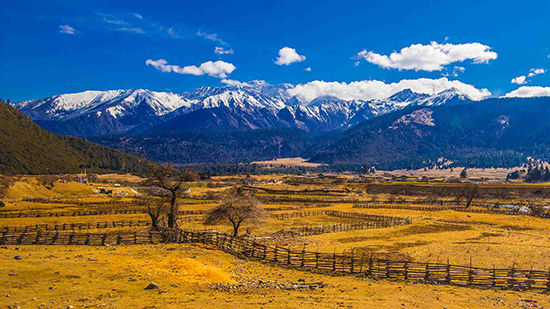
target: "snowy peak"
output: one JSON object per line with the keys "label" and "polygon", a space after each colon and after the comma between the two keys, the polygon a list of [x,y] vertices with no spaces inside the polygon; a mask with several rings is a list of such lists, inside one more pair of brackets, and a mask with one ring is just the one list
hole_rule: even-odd
{"label": "snowy peak", "polygon": [[428,95],[413,92],[411,89],[408,88],[394,94],[387,99],[389,101],[400,102],[402,103],[407,102],[414,102],[420,99],[422,99],[428,97]]}
{"label": "snowy peak", "polygon": [[188,107],[193,103],[192,100],[185,100],[179,95],[171,93],[157,92],[141,89],[136,90],[85,91],[80,93],[64,94],[37,100],[16,103],[15,106],[24,112],[31,114],[33,118],[39,120],[68,119],[80,116],[89,112],[102,113],[106,112],[116,118],[122,116],[138,107],[142,105],[152,109],[154,114],[161,116],[169,113],[181,107],[187,106]]}
{"label": "snowy peak", "polygon": [[170,128],[179,128],[187,130],[226,130],[248,128],[273,128],[294,127],[317,133],[348,128],[362,121],[411,106],[433,106],[455,102],[462,102],[470,100],[456,89],[449,89],[432,96],[415,92],[410,89],[405,89],[385,99],[367,100],[346,100],[331,96],[321,96],[309,102],[301,102],[297,97],[289,95],[288,90],[294,86],[287,84],[271,85],[262,80],[219,87],[201,87],[187,93],[157,92],[144,89],[93,91],[59,95],[37,100],[16,103],[15,106],[49,129],[57,133],[81,136],[95,136],[111,134],[138,134],[170,123]]}
{"label": "snowy peak", "polygon": [[471,100],[468,96],[464,94],[459,90],[455,88],[449,88],[434,95],[428,96],[421,101],[419,105],[432,106],[436,106],[444,104],[460,102],[471,101]]}

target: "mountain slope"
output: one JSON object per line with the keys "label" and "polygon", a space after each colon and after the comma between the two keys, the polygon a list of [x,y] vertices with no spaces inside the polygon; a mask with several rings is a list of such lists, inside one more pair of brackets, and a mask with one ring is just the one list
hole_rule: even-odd
{"label": "mountain slope", "polygon": [[143,156],[155,161],[183,164],[190,163],[238,163],[259,160],[269,160],[282,157],[297,157],[303,155],[312,145],[313,141],[307,132],[295,129],[272,129],[270,130],[254,130],[239,132],[229,132],[225,133],[215,132],[161,134],[146,136],[127,136],[105,137],[93,139],[97,142],[126,152]]}
{"label": "mountain slope", "polygon": [[58,136],[43,129],[13,107],[0,100],[0,173],[32,174],[47,173],[73,173],[79,171],[79,165],[90,165],[92,171],[106,171],[129,172],[143,175],[146,171],[147,165],[146,160],[77,138],[64,136]]}
{"label": "mountain slope", "polygon": [[312,157],[311,161],[334,164],[364,164],[373,165],[383,168],[415,168],[432,164],[438,160],[444,159],[457,165],[492,166],[510,166],[522,163],[527,156],[550,159],[550,137],[547,133],[550,128],[550,98],[501,99],[489,99],[471,104],[432,106],[415,106],[366,121],[340,134],[329,141],[319,146]]}

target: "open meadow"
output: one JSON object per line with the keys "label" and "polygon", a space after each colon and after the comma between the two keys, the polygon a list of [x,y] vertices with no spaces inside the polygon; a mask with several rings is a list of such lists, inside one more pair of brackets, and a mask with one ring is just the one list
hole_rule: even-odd
{"label": "open meadow", "polygon": [[[214,177],[185,183],[187,190],[176,200],[179,207],[177,230],[152,232],[151,205],[163,198],[151,195],[139,177],[127,175],[101,175],[86,185],[60,177],[48,182],[41,176],[18,176],[7,189],[0,212],[0,281],[3,287],[0,304],[9,308],[278,308],[376,308],[507,308],[530,307],[546,308],[550,306],[550,227],[546,205],[550,199],[550,188],[544,185],[439,183],[364,182],[360,178],[347,175],[316,175],[304,176],[278,175]],[[237,237],[229,221],[207,222],[208,214],[236,187],[243,196],[254,196],[265,215],[254,222],[243,222]]]}

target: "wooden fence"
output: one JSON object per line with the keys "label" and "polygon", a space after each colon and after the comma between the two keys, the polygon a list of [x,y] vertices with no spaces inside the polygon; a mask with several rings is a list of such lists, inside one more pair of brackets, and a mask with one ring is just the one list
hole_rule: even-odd
{"label": "wooden fence", "polygon": [[[375,203],[356,203],[351,208],[378,209],[399,209],[406,210],[429,211],[439,211],[450,210],[463,212],[476,213],[500,214],[507,215],[523,215],[527,216],[529,215],[534,216],[534,215],[516,210],[501,209],[490,207],[485,206],[484,208],[475,208],[459,206],[431,206],[409,205],[398,205]],[[550,218],[550,214],[546,214],[542,215],[538,215],[537,217],[546,218]]]}
{"label": "wooden fence", "polygon": [[542,270],[506,268],[484,268],[462,265],[455,265],[447,263],[416,262],[401,260],[379,259],[371,256],[359,255],[351,253],[343,254],[314,252],[303,249],[295,249],[263,244],[247,238],[233,236],[215,231],[176,231],[167,233],[153,232],[136,232],[103,233],[99,234],[85,233],[36,232],[26,233],[0,233],[0,245],[20,245],[24,244],[45,245],[97,245],[116,244],[120,245],[137,244],[152,244],[164,242],[181,243],[199,243],[214,246],[223,251],[241,258],[308,271],[340,275],[351,275],[376,279],[387,279],[434,284],[443,284],[463,286],[478,286],[507,289],[542,289],[550,292],[550,271]]}
{"label": "wooden fence", "polygon": [[95,229],[115,228],[130,227],[136,227],[149,226],[151,222],[148,220],[123,220],[119,221],[90,222],[69,223],[57,224],[41,224],[22,226],[1,226],[0,229],[1,232],[20,232],[43,231],[57,231],[72,230]]}
{"label": "wooden fence", "polygon": [[[51,212],[12,212],[0,213],[0,218],[16,218],[39,217],[53,217],[76,216],[89,216],[98,215],[121,214],[144,214],[149,211],[145,208],[138,209],[118,209],[96,210],[67,211]],[[208,210],[181,210],[178,214],[185,215],[200,214],[204,214],[208,213]]]}

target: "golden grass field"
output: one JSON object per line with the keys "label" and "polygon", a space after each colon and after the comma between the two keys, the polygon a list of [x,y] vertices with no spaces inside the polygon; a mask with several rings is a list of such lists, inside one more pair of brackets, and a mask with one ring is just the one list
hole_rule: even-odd
{"label": "golden grass field", "polygon": [[[0,282],[3,288],[0,294],[0,306],[6,308],[103,308],[415,308],[520,308],[536,304],[544,308],[550,307],[550,297],[540,291],[519,291],[408,283],[397,281],[317,274],[244,260],[203,245],[185,244],[156,244],[158,245],[88,246],[11,245],[0,248]],[[318,208],[294,209],[300,205],[291,203],[263,204],[267,208],[282,208],[275,214],[324,209],[412,218],[413,224],[389,228],[349,231],[294,238],[286,243],[290,246],[324,252],[346,252],[417,261],[444,262],[467,265],[471,259],[473,266],[533,268],[545,270],[550,268],[550,220],[528,216],[459,212],[450,210],[424,211],[401,209],[373,209],[353,208],[353,204],[343,202]],[[19,212],[58,212],[70,210],[95,210],[107,207],[96,202],[116,201],[122,209],[134,196],[122,198],[98,193],[97,187],[112,186],[113,182],[140,183],[134,176],[107,175],[100,177],[100,182],[88,185],[77,183],[57,183],[49,190],[32,177],[22,177],[9,188],[5,207],[0,208],[0,213]],[[287,176],[264,175],[252,177],[258,187],[289,190],[346,189],[348,193],[341,197],[303,193],[290,195],[299,198],[329,198],[370,200],[373,195],[355,191],[359,184],[314,184],[290,185],[283,183]],[[81,216],[10,218],[0,218],[0,227],[127,220],[147,220],[147,213]],[[253,235],[260,235],[294,227],[358,222],[354,219],[318,215],[285,219],[267,218],[252,230]],[[216,205],[215,201],[197,202],[200,196],[210,193],[219,193],[231,186],[231,177],[218,177],[193,184],[189,196],[179,200],[181,210],[208,210]],[[288,283],[304,282],[323,282],[327,286],[314,290],[288,290],[251,285],[256,281]],[[215,229],[229,233],[231,229],[227,224],[211,226],[198,221],[181,223],[180,228],[190,230]],[[64,201],[60,203],[24,201],[31,196]],[[215,287],[219,283],[232,283],[239,287],[229,292]],[[209,189],[205,182],[223,182],[227,185]],[[151,282],[157,283],[161,289],[143,290]],[[121,186],[119,190],[131,192],[131,187]],[[388,194],[379,194],[378,199],[386,199]],[[147,229],[147,227],[126,228],[122,229]],[[121,228],[109,228],[115,232]]]}

